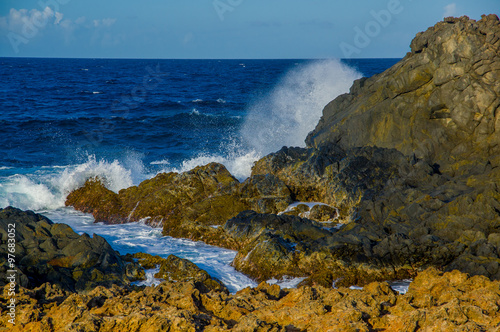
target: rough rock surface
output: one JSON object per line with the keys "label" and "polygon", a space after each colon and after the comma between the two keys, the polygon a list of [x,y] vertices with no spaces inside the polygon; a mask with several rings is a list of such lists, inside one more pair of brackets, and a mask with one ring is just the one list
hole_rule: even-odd
{"label": "rough rock surface", "polygon": [[170,254],[166,259],[161,257],[140,252],[132,255],[127,253],[126,257],[130,259],[139,259],[138,262],[144,269],[151,269],[160,266],[160,271],[153,276],[153,277],[174,282],[182,282],[193,281],[196,287],[202,289],[206,292],[212,290],[229,292],[222,282],[210,276],[206,271],[201,269],[196,265],[190,261]]}
{"label": "rough rock surface", "polygon": [[88,294],[73,294],[47,283],[33,290],[20,289],[17,305],[16,326],[6,323],[5,288],[0,306],[0,329],[6,328],[10,331],[168,331],[240,331],[279,332],[302,331],[318,332],[341,331],[389,331],[400,332],[421,330],[426,331],[497,331],[500,324],[500,283],[480,276],[471,277],[457,271],[443,274],[434,269],[428,269],[417,276],[405,295],[399,295],[392,290],[387,283],[371,283],[362,290],[324,288],[320,286],[281,290],[279,286],[262,283],[257,288],[246,288],[233,295],[220,291],[207,291],[192,282],[163,282],[159,286],[140,289],[98,287]]}
{"label": "rough rock surface", "polygon": [[445,171],[459,160],[476,160],[487,161],[490,156],[498,155],[500,151],[500,123],[498,111],[500,104],[500,25],[497,15],[489,15],[476,22],[466,17],[448,18],[416,36],[411,43],[411,51],[398,63],[383,73],[354,83],[349,94],[341,95],[325,107],[322,118],[314,131],[309,134],[307,141],[309,146],[319,147],[326,142],[334,142],[343,149],[366,146],[375,146],[383,148],[394,148],[406,155],[414,155],[418,159],[440,164]]}
{"label": "rough rock surface", "polygon": [[317,284],[330,288],[335,280],[338,286],[361,285],[377,280],[403,279],[412,277],[415,273],[415,267],[402,265],[394,262],[383,254],[374,254],[369,250],[375,243],[377,228],[369,225],[362,227],[353,223],[340,229],[326,227],[322,224],[308,219],[287,215],[259,214],[253,211],[244,211],[234,218],[228,220],[224,226],[224,231],[239,244],[238,253],[233,262],[234,267],[260,281],[287,276],[293,276],[297,277],[310,276],[301,284]]}
{"label": "rough rock surface", "polygon": [[202,240],[210,244],[216,244],[231,248],[235,246],[220,230],[211,226],[220,225],[240,212],[249,209],[265,213],[276,213],[286,208],[292,201],[290,192],[283,182],[272,175],[258,175],[239,183],[222,164],[213,163],[182,173],[161,173],[152,179],[144,181],[138,186],[121,190],[118,194],[106,189],[101,179],[89,179],[83,187],[71,192],[65,204],[70,205],[76,209],[93,214],[97,222],[120,223],[146,219],[146,222],[154,226],[163,226],[164,235]]}
{"label": "rough rock surface", "polygon": [[[15,260],[14,265],[19,274],[16,281],[20,286],[32,288],[48,282],[70,291],[88,291],[99,285],[108,286],[114,284],[123,285],[144,276],[144,272],[137,264],[124,262],[121,258],[102,237],[94,234],[92,238],[86,234],[78,235],[66,224],[55,224],[47,218],[29,211],[24,212],[18,209],[8,207],[0,210],[0,236],[1,240],[0,253],[0,267],[3,277],[9,268],[7,252],[7,241],[10,228],[9,224],[15,224]],[[6,279],[2,278],[0,285],[5,285]]]}
{"label": "rough rock surface", "polygon": [[251,174],[273,174],[284,182],[298,200],[323,202],[339,208],[340,221],[347,223],[345,230],[356,229],[356,233],[342,236],[343,229],[334,235],[343,237],[343,245],[356,243],[351,254],[342,261],[354,267],[366,265],[375,270],[388,264],[397,267],[417,270],[432,265],[500,279],[500,165],[500,51],[500,23],[497,15],[489,15],[476,22],[467,18],[448,18],[416,36],[406,57],[384,73],[356,81],[348,94],[341,95],[325,107],[321,121],[307,139],[308,148],[285,148],[258,161]]}
{"label": "rough rock surface", "polygon": [[[411,51],[401,61],[381,74],[355,81],[349,93],[340,96],[326,106],[319,124],[306,140],[307,148],[286,147],[259,160],[254,166],[251,177],[243,183],[236,181],[222,165],[212,164],[181,174],[164,174],[116,194],[108,191],[100,183],[89,181],[86,186],[70,194],[67,203],[109,222],[123,222],[148,218],[152,224],[163,223],[164,235],[189,238],[239,250],[233,265],[259,279],[287,274],[311,276],[307,283],[326,285],[342,271],[344,284],[354,282],[362,284],[375,280],[411,275],[430,266],[436,266],[447,271],[455,269],[500,280],[500,86],[500,21],[496,15],[487,15],[477,22],[466,17],[448,18],[416,36],[411,43]],[[339,210],[336,221],[346,224],[339,230],[322,228],[309,220],[263,215],[283,210],[291,200],[323,202]],[[302,234],[283,226],[289,223],[308,231]],[[253,209],[257,214],[242,212]]]}

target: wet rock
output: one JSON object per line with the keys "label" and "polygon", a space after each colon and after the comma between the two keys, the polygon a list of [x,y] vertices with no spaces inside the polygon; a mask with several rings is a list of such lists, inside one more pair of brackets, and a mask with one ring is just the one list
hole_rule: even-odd
{"label": "wet rock", "polygon": [[339,214],[338,215],[338,210],[330,206],[321,204],[318,204],[313,206],[308,216],[308,218],[309,218],[316,221],[325,222],[331,222],[338,218]]}
{"label": "wet rock", "polygon": [[14,265],[19,272],[18,283],[24,287],[36,287],[46,282],[57,285],[64,289],[74,291],[87,291],[99,285],[109,286],[113,284],[123,285],[129,283],[130,279],[139,279],[143,274],[142,269],[134,263],[126,263],[120,257],[103,238],[95,234],[92,238],[86,234],[78,235],[68,226],[64,224],[55,224],[48,219],[38,214],[9,207],[4,209],[0,209],[0,231],[2,242],[0,263],[3,269],[8,268],[7,255],[7,236],[10,225],[15,225],[15,261]]}
{"label": "wet rock", "polygon": [[143,182],[138,186],[125,189],[116,194],[105,188],[102,179],[90,179],[80,188],[69,194],[66,204],[86,212],[93,213],[96,220],[111,223],[119,223],[143,220],[153,226],[162,226],[164,235],[188,238],[231,248],[236,247],[220,229],[215,228],[244,210],[253,209],[260,212],[275,213],[285,209],[292,201],[289,189],[281,180],[272,175],[259,175],[251,177],[242,183],[238,182],[222,164],[212,163],[181,174],[173,173],[159,174],[154,178]]}

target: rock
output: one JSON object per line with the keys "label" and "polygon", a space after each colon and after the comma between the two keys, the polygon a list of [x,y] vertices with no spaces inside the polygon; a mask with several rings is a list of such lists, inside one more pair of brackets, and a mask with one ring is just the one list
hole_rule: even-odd
{"label": "rock", "polygon": [[[124,331],[147,331],[151,330],[188,331],[367,331],[379,330],[390,331],[436,330],[441,331],[475,330],[480,331],[494,331],[499,325],[500,283],[483,277],[472,277],[457,271],[443,273],[432,268],[418,274],[405,295],[400,295],[393,291],[386,282],[376,282],[365,286],[362,290],[325,288],[320,286],[283,289],[276,285],[269,285],[264,282],[253,288],[246,288],[235,294],[229,294],[222,289],[204,292],[201,287],[192,281],[166,281],[155,287],[135,288],[114,286],[110,288],[98,287],[85,294],[70,293],[48,283],[32,290],[21,288],[17,296],[16,315],[16,325],[12,326],[5,320],[0,320],[0,329],[7,328],[11,331]],[[6,291],[1,296],[3,303],[8,299]],[[5,315],[5,308],[1,307],[1,313]]]}
{"label": "rock", "polygon": [[[18,209],[9,207],[0,210],[0,233],[2,241],[0,264],[4,272],[10,268],[7,259],[7,241],[10,225],[15,225],[15,260],[14,265],[20,276],[17,282],[22,286],[30,288],[37,287],[46,282],[57,285],[66,290],[75,291],[87,291],[99,285],[109,286],[113,284],[124,285],[144,275],[142,269],[134,263],[126,263],[121,258],[102,237],[95,235],[91,238],[86,234],[78,235],[68,226],[64,224],[55,224],[47,218],[29,211],[24,212]],[[5,285],[5,280],[0,280],[1,285]]]}
{"label": "rock", "polygon": [[318,204],[313,206],[308,216],[310,219],[321,222],[331,222],[338,218],[339,217],[338,212],[338,210],[330,206],[321,204]]}
{"label": "rock", "polygon": [[440,164],[445,169],[458,160],[485,160],[500,152],[500,137],[496,134],[500,122],[496,121],[500,92],[497,82],[500,75],[500,61],[499,48],[500,24],[497,15],[489,15],[476,22],[466,17],[441,22],[416,36],[411,43],[411,51],[398,63],[384,72],[354,84],[349,94],[341,95],[325,107],[322,118],[314,131],[309,134],[306,141],[309,146],[319,147],[325,143],[338,142],[339,147],[345,149],[364,146],[375,146],[383,148],[396,149],[409,156],[415,154],[416,158]]}
{"label": "rock", "polygon": [[300,216],[303,217],[305,213],[309,212],[310,210],[309,206],[305,204],[299,204],[296,206],[291,208],[289,211],[283,212],[283,214],[288,215]]}
{"label": "rock", "polygon": [[201,269],[189,260],[178,257],[174,255],[169,255],[166,259],[156,255],[154,256],[150,254],[140,252],[133,254],[127,254],[124,258],[129,261],[134,261],[134,259],[138,259],[138,263],[145,269],[152,269],[158,267],[161,269],[153,276],[156,278],[174,282],[180,282],[193,281],[198,289],[204,292],[208,292],[212,290],[228,292],[226,286],[220,281],[210,276],[206,271]]}
{"label": "rock", "polygon": [[213,278],[204,270],[201,269],[193,263],[188,260],[180,258],[174,255],[169,255],[167,259],[163,260],[160,266],[160,271],[155,276],[155,278],[159,278],[170,281],[193,281],[198,289],[204,292],[208,292],[211,290],[227,292],[227,288],[220,281]]}
{"label": "rock", "polygon": [[[297,200],[323,202],[339,209],[338,221],[347,225],[331,237],[324,237],[323,249],[330,250],[330,243],[336,243],[346,255],[343,259],[335,256],[338,264],[356,266],[344,280],[365,274],[360,268],[377,281],[374,275],[386,276],[388,266],[410,273],[433,265],[448,271],[455,269],[500,280],[499,244],[494,235],[499,233],[500,217],[500,191],[494,183],[500,182],[499,124],[500,90],[496,79],[500,73],[500,22],[497,16],[489,15],[476,22],[466,17],[448,18],[416,36],[411,45],[412,51],[398,63],[383,73],[356,81],[348,94],[341,95],[325,107],[322,118],[315,129],[306,139],[307,148],[284,148],[259,160],[252,170],[252,175],[273,174],[284,182]],[[318,271],[310,280],[330,280],[330,273]],[[354,228],[360,233],[351,234]]]}
{"label": "rock", "polygon": [[220,229],[211,227],[220,225],[240,212],[249,209],[269,213],[276,213],[286,208],[292,201],[289,189],[282,181],[272,175],[259,175],[251,177],[240,184],[222,164],[212,163],[181,174],[173,173],[159,174],[154,178],[143,182],[138,186],[125,189],[116,194],[105,188],[101,179],[89,179],[85,185],[69,194],[65,204],[82,211],[93,213],[96,220],[111,223],[119,223],[143,220],[153,226],[162,226],[164,235],[187,238],[195,240],[202,240],[209,244],[213,244],[233,249],[237,245],[231,242]]}
{"label": "rock", "polygon": [[374,245],[386,235],[383,229],[368,225],[353,227],[345,227],[339,230],[326,228],[321,224],[308,219],[286,215],[260,214],[253,211],[244,211],[234,218],[228,220],[224,226],[225,232],[239,244],[238,252],[232,264],[237,269],[249,275],[259,281],[275,278],[279,279],[285,276],[304,277],[309,277],[303,284],[319,284],[325,287],[331,287],[334,280],[338,279],[337,284],[346,286],[355,284],[363,285],[376,280],[405,279],[411,276],[413,269],[392,262],[387,256],[389,254],[404,256],[407,252],[397,252],[397,248],[389,247],[379,255],[373,249]]}

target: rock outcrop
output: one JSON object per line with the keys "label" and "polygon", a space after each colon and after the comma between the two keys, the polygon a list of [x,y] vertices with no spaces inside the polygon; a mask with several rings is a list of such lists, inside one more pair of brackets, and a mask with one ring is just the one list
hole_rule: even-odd
{"label": "rock outcrop", "polygon": [[71,192],[65,204],[94,215],[96,222],[117,223],[136,221],[143,219],[152,226],[162,226],[164,235],[187,238],[195,240],[202,240],[209,244],[214,244],[235,249],[236,244],[215,226],[219,226],[242,211],[250,209],[264,213],[276,213],[286,208],[292,201],[289,189],[283,182],[272,175],[260,175],[254,176],[241,183],[232,176],[222,164],[213,163],[182,173],[162,173],[151,179],[143,182],[138,186],[122,190],[117,194],[105,188],[102,179],[89,179],[83,187]]}
{"label": "rock outcrop", "polygon": [[[326,106],[319,124],[306,138],[307,148],[286,147],[259,160],[254,166],[251,177],[241,184],[220,164],[212,164],[181,174],[162,174],[135,187],[112,193],[99,182],[91,181],[68,196],[67,204],[84,211],[92,212],[98,221],[123,222],[147,218],[151,224],[163,224],[164,235],[188,238],[239,250],[234,266],[260,280],[287,275],[308,276],[307,284],[329,285],[337,278],[345,285],[413,275],[429,266],[500,279],[500,83],[500,21],[496,15],[487,15],[477,22],[466,17],[448,18],[416,36],[411,43],[411,51],[401,61],[381,74],[355,81],[349,93],[340,96]],[[339,230],[300,217],[271,215],[283,210],[293,200],[326,203],[332,207],[329,212],[298,210],[289,213],[319,220],[334,216],[335,221],[345,224]]]}
{"label": "rock outcrop", "polygon": [[500,122],[498,113],[500,92],[500,24],[496,15],[489,15],[476,22],[466,17],[448,18],[416,36],[411,43],[411,51],[398,63],[381,74],[355,81],[349,93],[340,96],[325,107],[322,118],[314,131],[309,134],[306,144],[316,147],[333,142],[344,150],[355,147],[372,146],[397,150],[408,156],[439,164],[442,171],[449,172],[458,161],[464,160],[485,162],[500,153]]}
{"label": "rock outcrop", "polygon": [[[7,328],[11,331],[148,331],[269,331],[308,331],[312,332],[345,331],[391,331],[398,332],[422,330],[431,331],[496,331],[500,323],[500,283],[480,276],[471,277],[457,271],[443,274],[434,269],[428,269],[417,276],[405,295],[399,295],[392,290],[387,283],[371,283],[360,290],[324,288],[320,286],[283,289],[276,285],[261,284],[255,288],[246,288],[233,295],[221,290],[206,290],[192,281],[165,281],[158,286],[139,289],[122,288],[115,286],[110,288],[98,287],[86,294],[70,293],[50,284],[44,284],[33,290],[20,289],[17,299],[16,325],[12,326],[4,319],[0,321],[0,329]],[[1,295],[0,314],[6,317],[6,291]]]}
{"label": "rock outcrop", "polygon": [[210,276],[206,271],[201,269],[189,260],[178,257],[174,255],[170,255],[166,258],[159,257],[140,252],[132,255],[128,253],[125,257],[130,260],[137,259],[139,264],[146,269],[151,269],[159,266],[160,270],[153,277],[173,282],[184,282],[191,281],[195,283],[196,288],[201,289],[205,292],[211,291],[209,290],[228,292],[226,286],[220,281]]}
{"label": "rock outcrop", "polygon": [[[98,286],[124,285],[144,276],[144,272],[136,263],[123,261],[118,253],[113,250],[106,240],[99,236],[94,234],[92,238],[86,234],[78,235],[66,224],[55,224],[48,219],[38,214],[9,207],[4,209],[0,209],[0,235],[1,239],[0,254],[0,268],[3,276],[6,271],[12,269],[8,260],[8,239],[9,229],[15,229],[15,249],[12,254],[14,258],[13,266],[17,272],[16,284],[26,288],[37,287],[47,282],[69,291],[88,291]],[[2,278],[0,285],[5,285],[6,279]]]}
{"label": "rock outcrop", "polygon": [[339,208],[339,220],[347,224],[345,230],[356,229],[356,233],[343,236],[342,229],[334,235],[343,237],[338,243],[355,244],[352,254],[339,261],[365,269],[366,263],[374,270],[391,265],[396,268],[421,269],[431,264],[449,270],[455,269],[500,280],[500,187],[500,134],[500,23],[497,16],[489,15],[476,22],[466,17],[448,18],[416,36],[411,45],[411,51],[398,63],[383,73],[356,81],[348,94],[341,95],[325,107],[322,119],[307,139],[308,148],[285,148],[258,161],[251,174],[273,174],[284,182],[298,200],[323,202]]}

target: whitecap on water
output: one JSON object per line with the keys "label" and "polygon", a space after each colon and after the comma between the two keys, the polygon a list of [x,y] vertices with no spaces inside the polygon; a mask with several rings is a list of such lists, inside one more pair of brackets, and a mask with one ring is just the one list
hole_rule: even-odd
{"label": "whitecap on water", "polygon": [[95,156],[89,156],[87,162],[75,165],[46,167],[36,168],[22,174],[16,174],[8,176],[0,177],[0,207],[14,206],[26,210],[56,209],[64,206],[67,195],[72,191],[82,186],[88,178],[97,176],[104,180],[106,187],[115,192],[133,185],[147,178],[141,161],[132,158],[126,158],[121,162],[115,160],[111,162],[103,160],[96,160]]}

